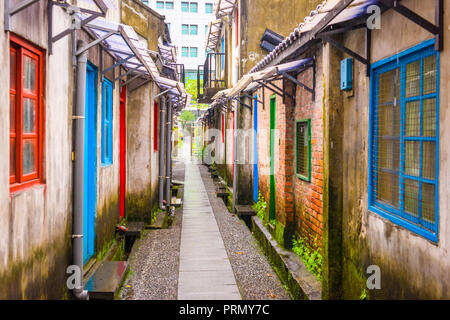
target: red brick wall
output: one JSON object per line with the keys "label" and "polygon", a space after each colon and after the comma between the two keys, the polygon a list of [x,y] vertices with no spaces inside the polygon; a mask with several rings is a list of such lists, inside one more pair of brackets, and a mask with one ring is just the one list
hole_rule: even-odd
{"label": "red brick wall", "polygon": [[[296,106],[292,106],[292,100],[286,97],[284,103],[282,97],[276,95],[276,126],[275,153],[276,219],[285,226],[291,222],[295,224],[295,231],[310,239],[311,245],[316,237],[320,246],[322,237],[323,196],[323,104],[323,87],[322,78],[316,79],[316,94],[313,102],[311,93],[299,86],[296,89]],[[258,105],[258,155],[259,185],[260,191],[269,205],[270,193],[270,98],[274,93],[266,88],[264,94],[265,106]],[[295,120],[311,119],[311,181],[307,182],[297,177],[295,171]],[[298,76],[298,80],[310,87],[313,87],[313,70],[309,69]],[[291,81],[285,80],[284,87],[287,92],[293,92],[294,86]],[[316,67],[316,74],[321,76],[321,64]],[[263,100],[263,90],[259,88],[258,95],[259,99]],[[283,86],[282,79],[274,83],[279,87]]]}
{"label": "red brick wall", "polygon": [[[321,245],[323,225],[323,142],[323,84],[320,76],[322,73],[320,59],[316,59],[319,61],[316,65],[316,73],[319,77],[316,81],[316,90],[314,102],[312,99],[312,94],[302,87],[297,86],[296,97],[295,120],[311,119],[311,181],[307,182],[295,176],[295,194],[296,226],[297,232],[310,239],[311,244],[316,236],[319,245]],[[312,88],[313,80],[313,70],[309,69],[298,76],[298,80]]]}

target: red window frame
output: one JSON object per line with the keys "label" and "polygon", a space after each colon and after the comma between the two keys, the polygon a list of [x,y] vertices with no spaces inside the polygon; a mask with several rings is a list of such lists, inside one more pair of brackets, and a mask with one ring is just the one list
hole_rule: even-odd
{"label": "red window frame", "polygon": [[159,106],[157,102],[155,102],[154,105],[154,115],[153,134],[153,148],[154,152],[157,152],[158,150],[158,122],[159,116],[158,118],[159,110]]}
{"label": "red window frame", "polygon": [[[44,99],[43,95],[44,81],[44,51],[25,40],[13,34],[10,34],[10,136],[10,192],[14,192],[42,182],[43,142],[44,130],[43,126],[44,112]],[[33,132],[24,132],[23,127],[23,104],[25,99],[33,100],[35,107],[35,123]],[[36,62],[35,79],[35,89],[32,91],[25,89],[23,83],[24,59],[26,57]],[[35,157],[35,167],[33,172],[23,174],[23,146],[25,141],[33,145]]]}

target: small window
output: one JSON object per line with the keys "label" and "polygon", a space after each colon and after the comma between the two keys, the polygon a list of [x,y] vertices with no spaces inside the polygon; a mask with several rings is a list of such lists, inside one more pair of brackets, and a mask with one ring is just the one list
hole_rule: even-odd
{"label": "small window", "polygon": [[439,121],[439,53],[434,50],[434,39],[414,48],[410,49],[386,60],[374,64],[371,81],[372,85],[370,150],[369,161],[370,174],[369,185],[369,209],[394,222],[433,241],[437,241],[438,225],[438,167],[439,155],[438,151],[439,141],[438,127]]}
{"label": "small window", "polygon": [[208,25],[205,25],[205,35],[209,34],[208,33]]}
{"label": "small window", "polygon": [[206,3],[205,6],[205,13],[210,14],[213,12],[213,4],[211,3]]}
{"label": "small window", "polygon": [[169,23],[167,23],[167,26],[170,33],[171,28],[171,24]]}
{"label": "small window", "polygon": [[189,33],[189,25],[185,24],[182,24],[182,35],[188,35]]}
{"label": "small window", "polygon": [[106,166],[112,164],[112,150],[113,142],[112,144],[113,114],[112,116],[113,110],[112,87],[112,82],[105,78],[102,87],[102,134],[101,147],[102,155],[101,159],[102,161],[102,165]]}
{"label": "small window", "polygon": [[15,191],[22,188],[41,181],[42,177],[42,144],[43,138],[42,125],[43,101],[42,97],[43,87],[42,83],[43,69],[43,52],[27,42],[11,34],[10,51],[10,87],[9,91],[10,117],[10,131],[9,135],[10,143],[10,169],[9,173],[10,179],[11,191]]}
{"label": "small window", "polygon": [[190,57],[198,57],[198,48],[196,47],[191,47],[190,50]]}
{"label": "small window", "polygon": [[301,120],[296,122],[296,173],[299,178],[306,181],[311,181],[311,136],[310,119],[306,120]]}
{"label": "small window", "polygon": [[162,1],[157,1],[156,4],[156,8],[161,9],[165,8],[164,7],[164,2]]}
{"label": "small window", "polygon": [[194,2],[191,2],[190,5],[190,12],[195,13],[199,12],[198,11],[198,3]]}
{"label": "small window", "polygon": [[196,25],[190,25],[190,35],[198,35],[198,26]]}
{"label": "small window", "polygon": [[189,10],[189,3],[187,2],[181,2],[181,11],[184,12],[188,12]]}
{"label": "small window", "polygon": [[149,2],[148,4],[148,0],[142,0],[142,3],[148,6]]}
{"label": "small window", "polygon": [[174,7],[174,3],[172,2],[166,2],[165,4],[165,8],[168,9],[173,9]]}
{"label": "small window", "polygon": [[187,47],[182,47],[181,54],[182,52],[182,57],[188,57],[189,55],[189,48]]}

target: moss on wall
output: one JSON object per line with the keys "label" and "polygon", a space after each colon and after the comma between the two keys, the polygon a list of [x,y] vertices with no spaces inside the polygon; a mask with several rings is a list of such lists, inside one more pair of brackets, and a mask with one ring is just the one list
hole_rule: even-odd
{"label": "moss on wall", "polygon": [[66,267],[71,264],[71,223],[68,221],[64,232],[45,245],[36,248],[31,251],[27,258],[20,260],[14,260],[12,256],[9,257],[8,269],[0,273],[0,300],[11,299],[18,300],[33,299],[67,299],[69,292],[66,286]]}

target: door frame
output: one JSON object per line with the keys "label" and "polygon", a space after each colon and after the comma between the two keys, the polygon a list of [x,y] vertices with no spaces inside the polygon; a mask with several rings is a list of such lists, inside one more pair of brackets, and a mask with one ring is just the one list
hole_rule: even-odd
{"label": "door frame", "polygon": [[276,219],[276,204],[275,200],[276,196],[275,179],[275,139],[276,117],[276,94],[270,96],[270,176],[270,204],[269,219]]}
{"label": "door frame", "polygon": [[256,204],[258,202],[259,190],[259,183],[258,160],[258,143],[257,139],[258,123],[258,108],[257,110],[258,102],[258,96],[257,93],[254,97],[253,104],[254,108],[253,113],[253,144],[254,142],[253,149],[253,199]]}
{"label": "door frame", "polygon": [[[97,213],[97,167],[98,157],[97,153],[98,101],[98,70],[96,66],[89,62],[87,64],[86,76],[85,131],[84,173],[83,204],[83,262],[85,263],[95,254],[95,221]],[[90,85],[93,77],[94,86]]]}
{"label": "door frame", "polygon": [[120,121],[120,137],[119,168],[120,172],[119,189],[119,219],[122,220],[125,216],[126,188],[126,184],[127,152],[127,147],[126,124],[126,98],[127,90],[126,86],[122,86],[120,92],[120,107],[119,113]]}

